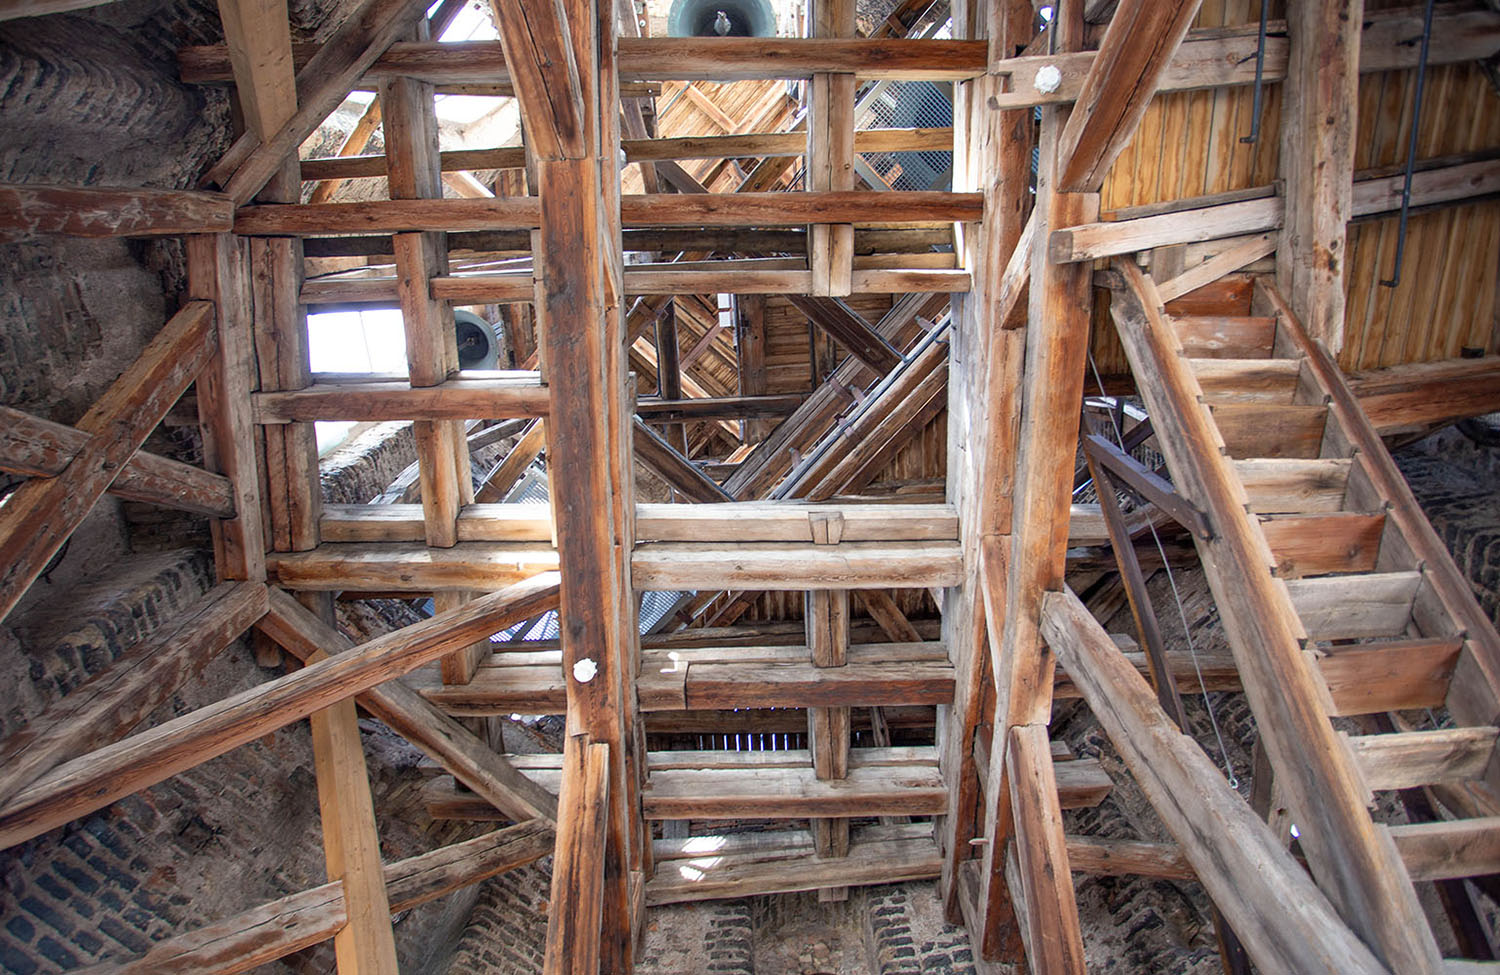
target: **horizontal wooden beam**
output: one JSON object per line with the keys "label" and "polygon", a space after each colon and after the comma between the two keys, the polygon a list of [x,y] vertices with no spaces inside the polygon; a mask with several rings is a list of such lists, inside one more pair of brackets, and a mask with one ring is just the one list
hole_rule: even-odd
{"label": "horizontal wooden beam", "polygon": [[[617,62],[621,81],[723,81],[807,79],[817,72],[851,73],[873,80],[962,80],[983,74],[988,60],[985,42],[911,39],[754,38],[715,37],[657,38],[619,37]],[[500,41],[434,42],[395,43],[363,73],[365,83],[406,76],[436,84],[511,84]],[[177,56],[182,79],[189,83],[221,82],[231,78],[227,49],[221,45],[182,48]],[[316,45],[294,44],[294,54],[299,68],[319,50]]]}
{"label": "horizontal wooden beam", "polygon": [[258,393],[252,397],[256,423],[271,424],[325,420],[339,420],[367,422],[414,419],[431,420],[495,419],[545,416],[549,408],[549,392],[537,373],[516,373],[503,378],[481,379],[453,378],[436,385],[414,387],[405,382],[338,383],[316,384],[300,390]]}
{"label": "horizontal wooden beam", "polygon": [[1348,384],[1378,432],[1383,435],[1420,431],[1428,427],[1479,416],[1500,410],[1500,355],[1473,359],[1452,359],[1402,365],[1356,373],[1348,376]]}
{"label": "horizontal wooden beam", "polygon": [[[130,500],[221,518],[232,518],[236,512],[232,488],[227,478],[188,464],[143,451],[137,451],[128,461],[110,486],[109,493]],[[87,444],[90,435],[71,427],[32,416],[0,405],[0,470],[36,477],[58,476]]]}
{"label": "horizontal wooden beam", "polygon": [[747,543],[730,548],[713,544],[658,542],[638,546],[632,558],[632,586],[638,590],[748,589],[753,590],[804,589],[918,588],[956,586],[963,575],[958,544],[943,542],[846,542],[830,545],[809,544]]}
{"label": "horizontal wooden beam", "polygon": [[[78,970],[81,975],[237,975],[333,937],[346,922],[342,881],[335,881],[288,896],[153,944],[149,951],[130,960],[106,962]],[[531,820],[386,865],[383,872],[392,913],[404,912],[454,890],[502,874],[551,854],[555,846],[552,826],[540,820]]]}
{"label": "horizontal wooden beam", "polygon": [[854,504],[801,504],[794,502],[743,502],[728,504],[675,505],[671,504],[637,504],[636,531],[637,541],[720,542],[786,542],[813,543],[816,539],[816,523],[837,524],[838,540],[849,542],[957,540],[958,516],[952,505]]}
{"label": "horizontal wooden beam", "polygon": [[700,420],[771,418],[788,415],[797,409],[806,397],[802,394],[786,394],[685,398],[667,400],[651,398],[638,399],[635,412],[643,419],[652,423],[683,419]]}
{"label": "horizontal wooden beam", "polygon": [[0,184],[0,243],[54,235],[92,238],[153,236],[227,232],[233,224],[234,206],[229,197],[221,193],[143,188],[71,187],[32,184]]}
{"label": "horizontal wooden beam", "polygon": [[463,606],[363,644],[352,650],[199,709],[58,766],[0,807],[0,848],[6,848],[54,828],[295,721],[558,605],[558,575],[547,573],[473,600]]}
{"label": "horizontal wooden beam", "polygon": [[803,830],[754,834],[754,845],[743,843],[744,834],[690,837],[686,840],[656,841],[656,871],[645,887],[646,904],[653,906],[816,890],[821,888],[882,884],[931,879],[938,875],[941,863],[928,823],[896,826],[874,826],[853,834],[847,856],[824,859],[815,857],[812,836]]}
{"label": "horizontal wooden beam", "polygon": [[303,553],[275,553],[268,557],[268,571],[283,588],[300,591],[406,592],[425,593],[466,590],[491,591],[558,570],[558,551],[549,542],[502,542],[496,543],[462,542],[447,548],[431,548],[424,544],[324,544]]}
{"label": "horizontal wooden beam", "polygon": [[[1049,253],[1054,261],[1067,262],[1090,260],[1169,245],[1205,241],[1277,230],[1283,223],[1284,200],[1269,193],[1254,199],[1197,207],[1190,201],[1182,201],[1183,210],[1131,219],[1085,224],[1054,230],[1049,239]],[[1424,170],[1413,174],[1412,206],[1452,204],[1500,193],[1500,158]],[[1355,181],[1353,191],[1353,213],[1356,220],[1399,210],[1403,176],[1386,176]]]}
{"label": "horizontal wooden beam", "polygon": [[[668,194],[625,195],[621,200],[621,218],[626,227],[790,227],[819,222],[899,224],[938,224],[979,221],[982,217],[982,194],[932,191],[827,191],[798,193]],[[542,214],[537,197],[492,197],[480,198],[375,201],[356,203],[258,205],[241,207],[234,216],[233,232],[248,236],[322,236],[330,234],[386,234],[426,230],[452,232],[537,228]]]}

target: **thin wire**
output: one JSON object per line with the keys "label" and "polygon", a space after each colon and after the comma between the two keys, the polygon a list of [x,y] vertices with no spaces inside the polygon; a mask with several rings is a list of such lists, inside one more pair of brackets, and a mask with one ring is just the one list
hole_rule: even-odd
{"label": "thin wire", "polygon": [[[1162,542],[1157,532],[1154,520],[1147,519],[1147,525],[1150,529],[1171,589],[1200,688],[1200,693],[1214,733],[1230,788],[1238,790],[1240,783],[1233,769],[1216,715],[1206,689],[1206,685],[1189,624],[1186,617],[1184,604]],[[1109,399],[1093,356],[1091,349],[1088,354],[1089,366],[1102,397]],[[1115,412],[1111,409],[1109,416],[1117,443],[1123,451],[1124,439]],[[1163,675],[1165,679],[1171,679],[1169,675]]]}

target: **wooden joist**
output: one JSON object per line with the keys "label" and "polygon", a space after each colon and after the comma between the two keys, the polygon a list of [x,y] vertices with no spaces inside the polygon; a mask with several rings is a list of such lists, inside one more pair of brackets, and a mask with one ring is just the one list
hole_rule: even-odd
{"label": "wooden joist", "polygon": [[840,589],[941,587],[956,584],[960,571],[960,556],[957,543],[931,542],[843,542],[836,544],[745,543],[729,549],[713,544],[656,542],[637,546],[632,561],[632,583],[637,590],[718,589],[805,589],[811,586]]}
{"label": "wooden joist", "polygon": [[935,766],[851,766],[846,779],[819,780],[811,767],[760,770],[750,778],[734,770],[714,769],[663,770],[652,775],[643,793],[644,811],[648,819],[718,819],[930,815],[941,815],[947,809],[947,797]]}
{"label": "wooden joist", "polygon": [[848,503],[808,505],[795,502],[740,502],[731,504],[702,504],[690,506],[663,504],[639,504],[636,509],[636,538],[641,541],[708,542],[815,542],[815,522],[837,522],[838,542],[957,540],[959,522],[954,507],[947,505],[866,504]]}
{"label": "wooden joist", "polygon": [[32,480],[18,488],[0,508],[0,619],[9,613],[163,417],[207,363],[217,345],[214,327],[214,307],[206,301],[190,301],[162,330],[75,426],[89,437],[59,475]]}
{"label": "wooden joist", "polygon": [[[347,922],[343,884],[338,880],[288,896],[153,944],[145,954],[124,961],[108,961],[79,970],[82,975],[237,975],[333,937]],[[530,820],[384,866],[383,872],[392,913],[404,912],[456,890],[530,863],[554,851],[553,827],[540,820]]]}
{"label": "wooden joist", "polygon": [[1070,591],[1045,596],[1042,627],[1049,645],[1059,655],[1155,809],[1257,965],[1265,970],[1338,973],[1386,971],[1362,941],[1342,922],[1327,899],[1269,829],[1226,782],[1197,744],[1181,733],[1160,708],[1152,691]]}
{"label": "wooden joist", "polygon": [[109,666],[77,687],[0,744],[0,802],[4,802],[59,763],[122,738],[179,687],[202,670],[209,660],[238,638],[268,610],[267,587],[258,583],[222,583],[117,657]]}
{"label": "wooden joist", "polygon": [[234,211],[233,202],[221,193],[143,188],[72,187],[35,184],[0,184],[0,243],[54,235],[95,238],[112,237],[137,237],[225,232],[231,228]]}
{"label": "wooden joist", "polygon": [[434,385],[414,386],[404,382],[318,383],[301,390],[259,393],[253,396],[255,422],[266,424],[327,420],[350,420],[362,422],[409,419],[438,420],[493,419],[546,416],[549,409],[548,390],[536,373],[521,373],[503,378],[483,379],[452,378]]}
{"label": "wooden joist", "polygon": [[557,575],[545,574],[477,599],[462,607],[369,642],[336,657],[316,663],[57,766],[0,807],[0,848],[12,846],[257,738],[298,719],[382,683],[506,627],[557,607]]}
{"label": "wooden joist", "polygon": [[1422,431],[1426,427],[1479,416],[1500,410],[1500,357],[1488,356],[1477,359],[1453,359],[1403,365],[1357,373],[1348,376],[1348,385],[1359,400],[1360,406],[1381,435]]}
{"label": "wooden joist", "polygon": [[491,591],[559,569],[558,551],[551,544],[531,542],[462,542],[446,548],[431,548],[424,544],[324,544],[306,552],[273,554],[269,570],[283,588],[306,591],[399,592],[429,593],[470,590]]}
{"label": "wooden joist", "polygon": [[[227,479],[194,466],[144,451],[137,451],[125,464],[108,489],[110,493],[126,499],[221,518],[234,516],[235,511],[233,492]],[[36,477],[53,477],[62,473],[89,441],[89,435],[72,427],[35,417],[7,407],[0,407],[0,470]]]}

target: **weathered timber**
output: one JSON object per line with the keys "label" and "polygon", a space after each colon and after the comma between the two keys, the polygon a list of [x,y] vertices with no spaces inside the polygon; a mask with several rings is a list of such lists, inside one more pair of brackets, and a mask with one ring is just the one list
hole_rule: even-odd
{"label": "weathered timber", "polygon": [[234,207],[231,199],[219,193],[141,188],[68,187],[33,184],[0,184],[0,241],[7,242],[52,235],[83,237],[135,237],[225,232],[232,226]]}

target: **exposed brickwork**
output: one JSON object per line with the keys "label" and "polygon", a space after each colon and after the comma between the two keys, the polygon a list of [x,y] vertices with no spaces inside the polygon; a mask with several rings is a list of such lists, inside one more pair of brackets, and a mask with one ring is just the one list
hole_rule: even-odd
{"label": "exposed brickwork", "polygon": [[546,920],[550,885],[551,857],[529,866],[486,881],[448,969],[453,975],[529,975],[541,972],[546,936]]}

